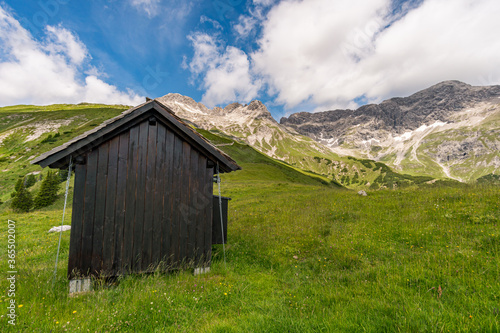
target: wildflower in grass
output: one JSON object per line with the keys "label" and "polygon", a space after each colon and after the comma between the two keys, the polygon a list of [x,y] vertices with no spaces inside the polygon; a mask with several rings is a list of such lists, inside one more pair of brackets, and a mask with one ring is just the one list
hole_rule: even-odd
{"label": "wildflower in grass", "polygon": [[73,311],[73,315],[74,314],[78,311],[74,310],[76,311]]}
{"label": "wildflower in grass", "polygon": [[19,308],[23,307],[23,304],[21,304],[18,306]]}

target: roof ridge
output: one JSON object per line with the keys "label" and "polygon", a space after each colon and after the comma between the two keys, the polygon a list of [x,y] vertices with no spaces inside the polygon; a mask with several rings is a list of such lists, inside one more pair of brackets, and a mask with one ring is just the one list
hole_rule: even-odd
{"label": "roof ridge", "polygon": [[[39,164],[43,167],[47,166],[54,167],[60,167],[67,164],[71,155],[79,155],[90,149],[92,149],[100,143],[95,143],[101,139],[105,141],[116,135],[116,131],[123,130],[127,123],[134,120],[152,110],[158,113],[169,123],[179,131],[176,135],[185,136],[184,139],[192,142],[189,144],[199,147],[196,149],[204,149],[206,154],[214,159],[223,163],[223,171],[234,171],[241,168],[234,160],[225,153],[216,147],[208,140],[175,114],[175,112],[156,99],[154,99],[124,111],[115,117],[109,119],[97,126],[53,149],[40,155],[30,162],[33,164]],[[128,116],[131,116],[130,120],[120,121]]]}
{"label": "roof ridge", "polygon": [[164,108],[170,113],[181,123],[191,130],[194,134],[198,136],[224,156],[228,159],[236,164],[236,162],[228,155],[213,144],[206,138],[198,132],[192,129],[190,125],[188,124],[175,114],[176,113],[167,106],[160,101],[155,98],[154,100]]}

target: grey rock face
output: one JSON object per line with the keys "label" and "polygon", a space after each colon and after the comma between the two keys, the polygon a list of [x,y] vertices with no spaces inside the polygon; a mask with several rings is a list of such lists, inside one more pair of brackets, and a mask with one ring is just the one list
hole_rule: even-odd
{"label": "grey rock face", "polygon": [[243,105],[239,103],[233,103],[228,105],[223,108],[215,107],[212,109],[207,108],[204,104],[195,102],[192,98],[178,94],[172,93],[156,99],[169,107],[179,116],[195,123],[202,128],[208,129],[215,124],[215,119],[221,127],[228,126],[235,122],[237,123],[239,119],[248,118],[249,120],[258,119],[266,119],[271,122],[277,124],[271,114],[263,103],[256,100],[247,105]]}
{"label": "grey rock face", "polygon": [[320,137],[336,137],[343,136],[348,130],[357,125],[370,123],[368,136],[373,131],[383,130],[395,133],[414,130],[423,125],[431,125],[437,121],[446,122],[452,113],[482,102],[490,101],[500,97],[500,86],[476,87],[457,81],[445,81],[405,98],[392,98],[377,105],[373,104],[363,106],[355,110],[337,110],[314,113],[302,112],[293,114],[289,117],[282,117],[279,123],[293,128],[302,134],[316,139]]}
{"label": "grey rock face", "polygon": [[500,86],[476,87],[457,81],[446,81],[404,98],[393,98],[378,104],[365,105],[355,110],[335,110],[316,113],[301,112],[282,118],[279,125],[261,101],[253,101],[246,105],[235,103],[210,109],[188,97],[177,94],[169,94],[157,99],[171,108],[178,116],[199,127],[208,130],[217,129],[232,137],[245,142],[269,156],[280,159],[298,167],[321,173],[332,173],[331,166],[320,164],[314,158],[322,154],[331,156],[351,156],[381,161],[399,172],[436,177],[447,177],[459,180],[472,180],[490,173],[500,173]]}
{"label": "grey rock face", "polygon": [[378,104],[365,105],[355,110],[337,110],[314,113],[300,112],[281,119],[280,123],[327,146],[338,154],[383,161],[397,170],[415,173],[415,168],[419,169],[418,174],[448,177],[460,180],[471,180],[482,172],[472,174],[471,169],[484,167],[484,173],[500,172],[496,162],[500,157],[500,86],[475,87],[458,81],[445,81],[407,97],[390,99]]}

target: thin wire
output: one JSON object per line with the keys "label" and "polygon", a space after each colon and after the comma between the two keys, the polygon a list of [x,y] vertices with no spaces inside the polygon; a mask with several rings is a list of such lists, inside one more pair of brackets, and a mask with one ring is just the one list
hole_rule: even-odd
{"label": "thin wire", "polygon": [[223,250],[225,269],[227,270],[226,256],[225,247],[224,230],[223,221],[222,204],[221,193],[220,184],[221,182],[219,170],[219,165],[217,161],[217,170],[216,168],[217,174],[218,192],[219,198],[219,202],[220,218],[221,226],[222,240]]}
{"label": "thin wire", "polygon": [[57,252],[55,266],[54,270],[54,274],[52,286],[54,287],[55,281],[56,280],[57,268],[58,260],[60,249],[62,234],[62,228],[64,224],[65,213],[68,195],[71,174],[72,164],[72,157],[70,154],[69,169],[66,184],[65,198],[63,212],[61,225],[61,229],[59,235],[59,239]]}

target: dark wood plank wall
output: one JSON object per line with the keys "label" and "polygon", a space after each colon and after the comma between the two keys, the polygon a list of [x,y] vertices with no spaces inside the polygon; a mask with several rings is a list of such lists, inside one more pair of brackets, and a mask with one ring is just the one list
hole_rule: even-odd
{"label": "dark wood plank wall", "polygon": [[180,213],[180,217],[179,221],[180,226],[179,231],[179,240],[180,246],[179,253],[179,257],[182,261],[186,258],[187,254],[188,230],[187,228],[189,221],[189,203],[190,187],[189,189],[190,156],[191,146],[186,142],[182,142],[182,163],[181,172],[180,203],[179,207]]}
{"label": "dark wood plank wall", "polygon": [[146,180],[147,156],[147,150],[149,126],[148,122],[144,121],[139,126],[139,140],[137,148],[138,150],[138,161],[136,185],[135,210],[134,224],[133,231],[134,229],[133,247],[132,270],[136,272],[142,271],[142,256],[144,229],[146,222],[144,221],[145,213],[145,204],[146,194],[145,190]]}
{"label": "dark wood plank wall", "polygon": [[76,165],[75,188],[70,246],[69,275],[119,275],[131,272],[145,272],[155,270],[161,262],[161,269],[177,268],[184,264],[209,265],[211,254],[212,212],[212,186],[213,168],[207,168],[207,158],[160,122],[153,125],[146,120],[106,142],[87,154],[85,165]]}
{"label": "dark wood plank wall", "polygon": [[[151,263],[157,263],[163,260],[162,255],[163,236],[165,229],[169,229],[169,226],[163,216],[164,194],[165,179],[167,175],[165,168],[166,163],[165,159],[166,151],[166,130],[164,126],[157,126],[156,143],[156,153],[154,185],[154,193],[153,200],[150,201],[154,209],[153,216],[153,225],[152,227],[154,231],[152,239],[152,252]],[[169,244],[169,239],[163,240]]]}
{"label": "dark wood plank wall", "polygon": [[211,202],[213,194],[213,182],[214,168],[207,168],[205,172],[204,190],[206,201],[204,207],[204,219],[208,225],[204,231],[205,233],[203,259],[207,265],[210,264],[212,252],[212,244],[211,240],[212,236],[212,226],[213,206]]}
{"label": "dark wood plank wall", "polygon": [[[172,251],[173,247],[172,244],[173,224],[174,212],[173,207],[174,199],[172,195],[173,191],[173,181],[175,172],[174,165],[174,133],[165,129],[166,135],[165,148],[165,164],[162,169],[162,174],[166,177],[162,177],[164,180],[162,191],[163,195],[163,207],[162,211],[163,221],[162,232],[161,257],[167,266],[172,266],[174,255]],[[158,127],[163,129],[163,126]]]}
{"label": "dark wood plank wall", "polygon": [[126,211],[125,209],[126,199],[128,155],[129,149],[130,131],[127,131],[119,136],[118,167],[117,176],[115,210],[114,223],[115,221],[114,236],[114,244],[115,249],[111,271],[117,274],[121,274],[125,273],[123,264],[124,252],[124,248],[126,243],[124,235]]}
{"label": "dark wood plank wall", "polygon": [[83,274],[85,274],[91,270],[94,223],[95,204],[96,196],[96,186],[98,163],[98,151],[93,149],[88,155],[86,163],[86,177],[85,186],[84,209],[83,220],[82,241],[80,257],[80,267]]}
{"label": "dark wood plank wall", "polygon": [[94,224],[92,238],[92,256],[91,263],[92,273],[94,273],[93,268],[97,267],[101,268],[103,259],[102,255],[103,247],[103,236],[106,199],[107,178],[108,162],[109,142],[105,142],[97,151],[98,158],[97,163],[96,192],[94,200]]}
{"label": "dark wood plank wall", "polygon": [[71,230],[70,235],[70,247],[69,252],[70,254],[68,262],[68,277],[71,277],[75,275],[79,272],[81,263],[81,246],[83,230],[84,201],[85,197],[86,165],[80,164],[75,164],[75,176],[73,198]]}
{"label": "dark wood plank wall", "polygon": [[166,189],[169,199],[172,200],[171,211],[172,216],[171,225],[171,248],[170,252],[172,257],[172,266],[180,261],[180,237],[179,233],[180,227],[180,221],[181,217],[179,209],[181,201],[180,191],[182,182],[181,178],[182,156],[182,141],[179,137],[174,135],[173,146],[173,173],[172,186],[170,189]]}
{"label": "dark wood plank wall", "polygon": [[197,199],[200,195],[198,187],[198,178],[191,175],[198,175],[198,152],[192,148],[190,151],[190,156],[189,183],[188,187],[189,197],[188,201],[186,204],[188,208],[188,213],[186,221],[187,225],[187,252],[186,256],[192,260],[195,260],[197,257],[196,230],[196,225],[199,220],[199,210],[197,206]]}
{"label": "dark wood plank wall", "polygon": [[[151,265],[159,261],[152,261],[153,247],[153,238],[154,234],[159,233],[161,234],[161,228],[157,229],[153,229],[154,215],[154,211],[156,208],[154,204],[155,194],[155,188],[156,180],[155,176],[157,149],[157,130],[158,126],[154,125],[149,125],[149,131],[147,143],[146,173],[145,196],[144,228],[143,232],[142,253],[142,271],[151,271],[155,268]],[[156,244],[160,247],[160,243]]]}
{"label": "dark wood plank wall", "polygon": [[[113,263],[113,259],[115,255],[115,213],[116,209],[117,189],[118,166],[119,152],[119,143],[120,137],[117,136],[109,141],[109,151],[108,162],[106,192],[105,211],[103,233],[103,243],[104,245],[102,251],[103,269],[105,275],[112,271]],[[118,219],[118,214],[116,216]]]}
{"label": "dark wood plank wall", "polygon": [[136,198],[136,187],[138,155],[139,126],[135,126],[130,129],[130,133],[128,149],[127,170],[127,177],[124,181],[126,182],[126,187],[125,216],[123,243],[123,255],[121,267],[122,272],[126,272],[132,269],[133,254],[132,252],[133,248],[134,222]]}

